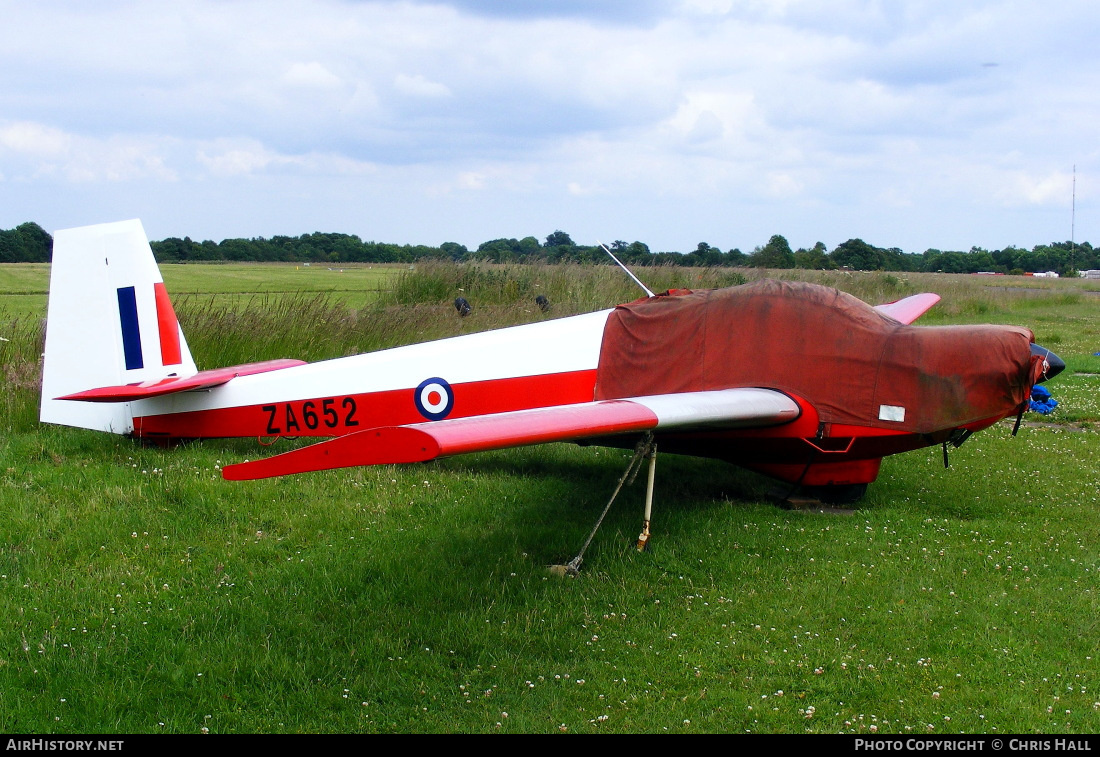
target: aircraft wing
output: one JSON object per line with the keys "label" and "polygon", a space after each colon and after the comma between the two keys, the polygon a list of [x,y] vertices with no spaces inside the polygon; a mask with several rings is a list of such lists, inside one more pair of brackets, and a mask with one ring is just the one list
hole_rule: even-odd
{"label": "aircraft wing", "polygon": [[931,293],[921,293],[890,303],[878,305],[874,309],[906,325],[910,324],[942,299],[939,295]]}
{"label": "aircraft wing", "polygon": [[577,440],[653,430],[682,430],[765,427],[794,421],[801,413],[798,403],[782,392],[758,388],[736,388],[732,389],[607,400],[364,430],[264,459],[227,466],[221,471],[227,480],[245,480],[353,466],[419,462],[459,454],[551,442]]}

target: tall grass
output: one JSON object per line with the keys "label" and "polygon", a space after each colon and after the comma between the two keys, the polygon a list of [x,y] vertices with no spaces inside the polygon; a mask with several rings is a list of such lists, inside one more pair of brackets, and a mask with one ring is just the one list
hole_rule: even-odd
{"label": "tall grass", "polygon": [[0,430],[9,432],[29,430],[36,425],[38,396],[41,383],[42,355],[44,340],[44,319],[27,315],[14,315],[0,309]]}
{"label": "tall grass", "polygon": [[[533,307],[535,298],[540,295],[547,297],[555,311],[561,315],[593,311],[638,298],[643,292],[620,270],[615,266],[547,265],[516,265],[427,263],[401,273],[389,296],[382,299],[397,304],[448,303],[461,295],[474,304],[499,306],[523,303]],[[713,288],[743,283],[747,280],[740,271],[717,268],[703,269],[663,266],[644,269],[643,277],[648,287],[655,292],[678,288]]]}
{"label": "tall grass", "polygon": [[350,346],[352,329],[356,322],[356,312],[325,293],[297,293],[290,295],[256,295],[240,303],[214,297],[186,296],[180,299],[175,308],[194,358],[199,366],[209,368],[286,357],[297,357],[304,360],[326,359],[343,353]]}
{"label": "tall grass", "polygon": [[[381,292],[377,300],[362,307],[352,307],[329,292],[301,292],[256,295],[246,298],[228,299],[221,296],[187,295],[177,300],[176,309],[197,364],[209,367],[286,357],[315,361],[600,309],[638,297],[642,292],[619,271],[606,266],[505,266],[470,264],[429,263],[398,274],[391,290]],[[745,281],[737,272],[665,267],[650,270],[652,286],[660,290],[675,288],[706,288]],[[460,295],[473,304],[473,312],[466,318],[459,317],[452,303]],[[544,312],[534,302],[539,294],[548,298],[551,308]]]}

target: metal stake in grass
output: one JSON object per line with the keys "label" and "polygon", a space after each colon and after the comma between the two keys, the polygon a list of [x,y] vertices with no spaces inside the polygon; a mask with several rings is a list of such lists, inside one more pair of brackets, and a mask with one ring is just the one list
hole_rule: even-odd
{"label": "metal stake in grass", "polygon": [[[656,445],[651,432],[647,432],[637,444],[634,455],[626,470],[620,478],[615,489],[603,511],[578,554],[566,564],[551,565],[547,568],[552,575],[561,576],[576,576],[583,561],[583,556],[622,488],[624,484],[632,484],[641,466],[642,459],[648,457],[650,461],[649,484],[647,490],[646,507],[643,534],[648,542],[649,520],[651,512],[652,494],[655,466]],[[639,537],[639,551],[645,546]]]}

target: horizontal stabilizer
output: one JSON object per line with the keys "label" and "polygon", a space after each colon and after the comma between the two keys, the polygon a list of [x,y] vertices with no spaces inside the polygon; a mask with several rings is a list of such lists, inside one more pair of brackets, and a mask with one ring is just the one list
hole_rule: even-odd
{"label": "horizontal stabilizer", "polygon": [[585,439],[651,430],[680,430],[774,426],[794,420],[801,414],[798,404],[785,394],[767,389],[742,388],[591,402],[360,431],[269,458],[224,467],[222,476],[228,480],[247,480],[352,466],[419,462],[459,454],[544,443]]}
{"label": "horizontal stabilizer", "polygon": [[207,389],[224,384],[236,377],[263,373],[306,364],[304,361],[292,359],[279,359],[199,372],[188,377],[169,377],[157,380],[133,384],[95,388],[55,398],[61,400],[75,400],[89,402],[125,402],[149,398],[179,392]]}
{"label": "horizontal stabilizer", "polygon": [[890,303],[878,305],[874,309],[906,325],[911,324],[933,306],[941,300],[940,296],[933,293],[921,293]]}

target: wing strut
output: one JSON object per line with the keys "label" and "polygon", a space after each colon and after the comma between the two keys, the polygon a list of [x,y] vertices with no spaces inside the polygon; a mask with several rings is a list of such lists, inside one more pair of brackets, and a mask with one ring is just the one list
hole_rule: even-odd
{"label": "wing strut", "polygon": [[[634,455],[626,470],[620,478],[612,495],[581,549],[575,557],[567,563],[549,566],[550,572],[555,575],[566,576],[578,576],[584,554],[624,485],[632,483],[641,466],[642,459],[649,457],[650,467],[646,501],[646,517],[643,533],[648,541],[648,529],[655,469],[656,446],[652,432],[646,432],[636,446]],[[639,539],[639,551],[644,547]]]}

